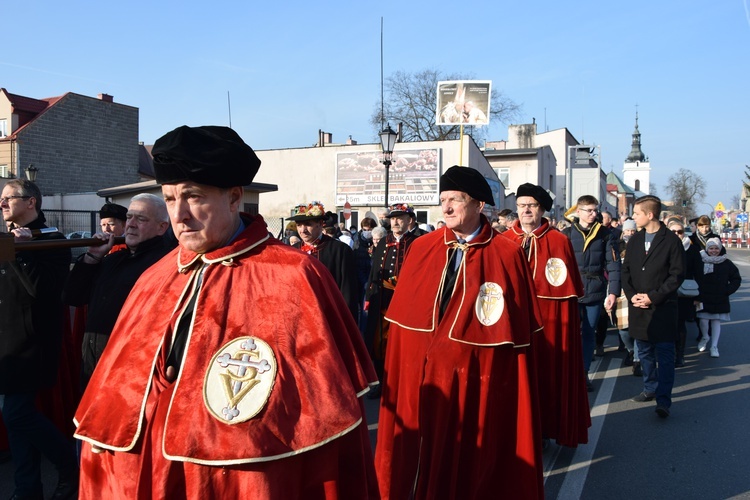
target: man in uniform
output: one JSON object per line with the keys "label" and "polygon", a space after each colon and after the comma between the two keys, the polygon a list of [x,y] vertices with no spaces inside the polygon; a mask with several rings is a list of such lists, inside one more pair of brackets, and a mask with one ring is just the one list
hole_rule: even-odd
{"label": "man in uniform", "polygon": [[378,498],[367,426],[360,397],[376,379],[357,328],[328,270],[318,261],[271,237],[263,218],[240,213],[245,185],[250,184],[261,161],[233,130],[225,127],[180,127],[157,140],[153,148],[155,173],[162,190],[179,247],[143,274],[126,301],[109,342],[78,408],[76,437],[83,440],[81,498]]}
{"label": "man in uniform", "polygon": [[81,389],[85,388],[107,343],[120,311],[130,291],[142,273],[171,250],[163,236],[169,225],[169,218],[164,200],[152,194],[144,193],[134,196],[126,213],[125,236],[125,249],[110,253],[114,240],[114,234],[96,236],[108,243],[89,247],[88,251],[80,257],[73,267],[63,290],[63,303],[75,306],[88,305],[82,352]]}
{"label": "man in uniform", "polygon": [[[390,207],[387,218],[392,231],[374,247],[372,255],[372,265],[365,295],[365,308],[368,312],[368,319],[365,334],[365,339],[378,376],[382,383],[383,377],[383,365],[385,358],[387,343],[389,323],[384,320],[385,313],[388,308],[396,286],[400,270],[408,247],[417,237],[408,230],[414,210],[410,204],[395,204]],[[379,398],[382,387],[380,384],[367,396],[371,398]]]}
{"label": "man in uniform", "polygon": [[532,278],[521,247],[495,232],[482,212],[486,203],[493,204],[492,188],[477,170],[453,165],[440,179],[440,201],[447,226],[414,240],[399,276],[399,282],[386,317],[391,325],[379,419],[376,456],[376,468],[383,498],[544,498],[540,428],[535,368],[529,350],[534,337],[540,334],[541,318],[531,283]]}
{"label": "man in uniform", "polygon": [[127,211],[127,208],[118,204],[108,202],[103,205],[99,211],[101,232],[107,234],[113,234],[116,236],[124,236]]}
{"label": "man in uniform", "polygon": [[[58,370],[63,334],[63,306],[60,297],[72,256],[69,249],[37,250],[18,251],[14,259],[0,264],[0,404],[15,468],[15,490],[12,498],[42,499],[43,495],[41,477],[41,455],[45,457],[57,468],[59,480],[53,498],[74,498],[78,487],[78,470],[74,444],[50,420],[36,409],[35,400],[39,391],[54,386]],[[60,233],[33,235],[32,231],[46,228],[42,205],[42,196],[38,187],[30,181],[14,179],[6,183],[0,196],[0,207],[10,233],[3,238],[12,238],[17,242],[64,239]]]}
{"label": "man in uniform", "polygon": [[295,208],[296,214],[286,220],[296,222],[297,231],[303,243],[301,250],[321,261],[325,267],[329,270],[344,298],[353,318],[358,319],[358,288],[353,250],[346,244],[337,239],[323,233],[324,222],[329,216],[320,202],[315,201],[307,205],[299,205]]}
{"label": "man in uniform", "polygon": [[588,399],[583,369],[578,299],[583,296],[583,287],[572,246],[568,238],[551,226],[543,214],[551,209],[554,202],[545,189],[540,186],[527,183],[519,186],[516,193],[519,221],[503,235],[519,243],[524,249],[533,278],[544,325],[544,341],[535,343],[535,353],[538,369],[539,389],[543,437],[554,440],[561,445],[573,447],[587,443],[587,430],[591,424]]}

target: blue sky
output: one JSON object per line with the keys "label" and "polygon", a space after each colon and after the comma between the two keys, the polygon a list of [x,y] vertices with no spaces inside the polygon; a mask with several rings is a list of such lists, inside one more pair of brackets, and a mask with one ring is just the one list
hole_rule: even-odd
{"label": "blue sky", "polygon": [[[573,1],[510,2],[499,0],[464,2],[351,2],[224,2],[168,1],[155,2],[0,1],[4,27],[4,49],[0,55],[0,86],[13,93],[40,98],[74,92],[85,95],[112,94],[117,102],[140,108],[140,140],[150,144],[164,133],[180,125],[228,124],[227,91],[231,96],[232,126],[253,148],[266,149],[309,146],[316,142],[318,129],[333,133],[334,142],[344,142],[349,135],[361,143],[377,141],[368,121],[380,96],[380,18],[385,17],[385,73],[433,68],[486,80],[522,106],[520,122],[529,123],[535,117],[540,131],[565,127],[586,143],[601,145],[603,169],[621,174],[622,164],[629,151],[637,103],[643,150],[651,161],[653,182],[662,196],[669,176],[684,167],[706,179],[706,203],[728,205],[739,191],[750,156],[750,101],[747,90],[750,79],[750,0],[631,2]],[[492,125],[488,139],[507,139],[507,124]]]}

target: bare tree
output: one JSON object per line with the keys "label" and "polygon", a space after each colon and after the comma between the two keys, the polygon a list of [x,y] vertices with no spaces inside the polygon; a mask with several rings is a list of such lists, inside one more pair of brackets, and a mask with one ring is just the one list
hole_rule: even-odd
{"label": "bare tree", "polygon": [[[437,83],[441,80],[473,80],[473,75],[444,74],[437,69],[426,69],[418,72],[410,73],[399,71],[386,78],[384,85],[385,103],[381,110],[381,101],[376,102],[376,108],[370,121],[377,134],[382,130],[382,124],[387,121],[394,127],[399,123],[403,124],[402,141],[408,142],[458,139],[461,126],[436,126]],[[490,109],[490,120],[508,123],[519,116],[520,106],[499,91],[493,88],[491,92]],[[476,139],[484,137],[484,129],[480,126],[478,130],[468,132]],[[463,128],[467,134],[467,127]]]}
{"label": "bare tree", "polygon": [[705,181],[702,177],[691,171],[686,169],[681,169],[670,177],[666,186],[666,191],[672,198],[674,205],[678,212],[686,218],[690,218],[695,216],[695,206],[705,198]]}

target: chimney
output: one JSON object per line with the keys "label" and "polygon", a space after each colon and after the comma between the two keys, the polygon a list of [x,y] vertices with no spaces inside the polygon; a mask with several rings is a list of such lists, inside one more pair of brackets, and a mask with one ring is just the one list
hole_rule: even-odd
{"label": "chimney", "polygon": [[352,139],[352,137],[350,134],[349,136],[346,143],[348,145],[357,145],[357,141]]}
{"label": "chimney", "polygon": [[108,102],[112,103],[113,101],[113,96],[103,93],[98,94],[98,96],[99,99],[104,102]]}
{"label": "chimney", "polygon": [[328,144],[332,144],[332,133],[323,132],[323,143],[324,145]]}

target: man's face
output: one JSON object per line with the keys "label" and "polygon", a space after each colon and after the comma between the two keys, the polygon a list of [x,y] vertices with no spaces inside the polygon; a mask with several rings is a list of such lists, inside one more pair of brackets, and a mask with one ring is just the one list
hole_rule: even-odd
{"label": "man's face", "polygon": [[135,250],[140,243],[155,237],[163,235],[167,229],[168,223],[164,221],[159,221],[156,217],[156,212],[153,207],[152,204],[141,200],[131,202],[127,214],[127,220],[125,224],[125,242],[129,249]]}
{"label": "man's face", "polygon": [[506,217],[504,216],[498,216],[498,224],[502,226],[505,226],[506,224]]}
{"label": "man's face", "polygon": [[598,209],[596,205],[584,205],[577,207],[577,212],[580,222],[582,222],[587,226],[593,224],[596,219]]}
{"label": "man's face", "polygon": [[319,238],[323,230],[323,221],[319,220],[313,220],[309,221],[297,221],[297,230],[300,237],[305,244],[312,244]]}
{"label": "man's face", "polygon": [[461,236],[468,236],[479,226],[482,203],[475,200],[462,191],[443,191],[440,195],[441,208],[445,219],[446,226]]}
{"label": "man's face", "polygon": [[237,229],[237,219],[243,191],[241,187],[225,189],[187,181],[182,183],[162,185],[162,192],[165,199],[174,233],[182,247],[197,253],[205,253],[226,245]]}
{"label": "man's face", "polygon": [[706,224],[699,224],[697,227],[699,233],[700,233],[705,236],[706,235],[710,232],[710,225]]}
{"label": "man's face", "polygon": [[22,195],[20,190],[17,186],[5,185],[0,196],[3,200],[0,204],[0,208],[2,208],[3,217],[6,222],[13,222],[19,225],[23,225],[34,220],[36,216],[35,200],[30,197],[25,197],[21,198]]}
{"label": "man's face", "polygon": [[608,226],[611,224],[612,220],[612,218],[610,214],[605,212],[605,213],[602,214],[602,223],[604,226]]}
{"label": "man's face", "polygon": [[651,219],[650,214],[645,212],[642,205],[635,205],[633,211],[633,215],[632,217],[636,224],[638,228],[644,228],[648,224]]}
{"label": "man's face", "polygon": [[101,218],[100,225],[101,229],[103,233],[108,234],[113,234],[116,236],[122,236],[125,231],[125,222],[119,219],[112,217]]}
{"label": "man's face", "polygon": [[528,196],[522,196],[517,199],[517,207],[519,219],[523,228],[537,228],[540,224],[544,211],[544,209],[535,198]]}
{"label": "man's face", "polygon": [[391,229],[395,236],[400,236],[407,232],[409,228],[411,220],[411,216],[407,214],[395,216],[389,218]]}

